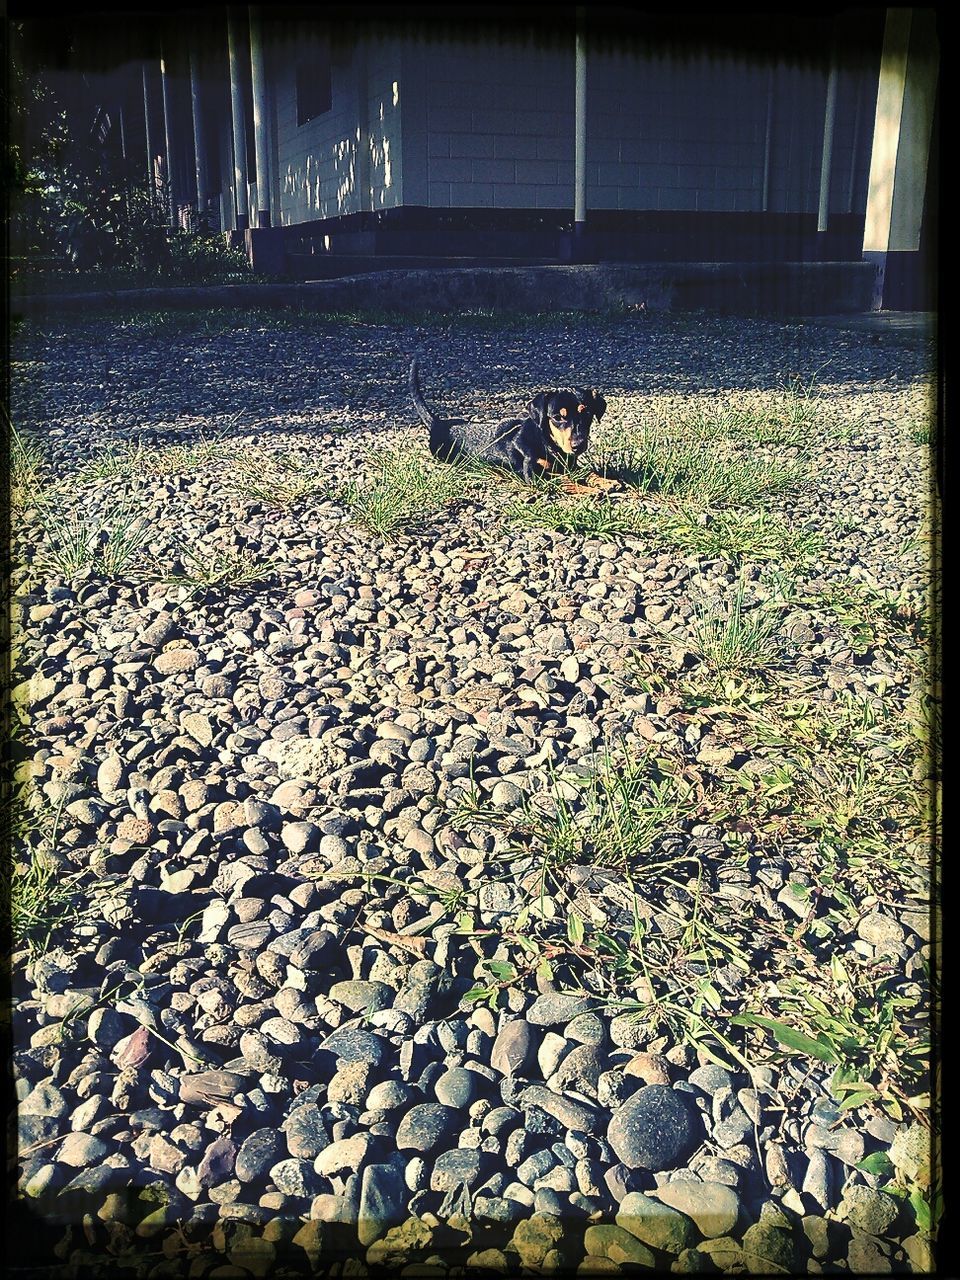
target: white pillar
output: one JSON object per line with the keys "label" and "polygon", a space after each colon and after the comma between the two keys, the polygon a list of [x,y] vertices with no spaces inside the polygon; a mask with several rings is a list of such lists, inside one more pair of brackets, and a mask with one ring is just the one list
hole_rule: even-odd
{"label": "white pillar", "polygon": [[821,166],[818,214],[818,232],[826,232],[828,225],[829,211],[830,182],[834,139],[838,73],[836,54],[832,50],[827,81]]}
{"label": "white pillar", "polygon": [[356,89],[358,102],[357,119],[357,174],[358,208],[360,212],[370,211],[374,208],[372,185],[371,145],[371,134],[368,99],[369,91],[367,46],[364,40],[355,45],[356,69]]}
{"label": "white pillar", "polygon": [[582,245],[585,228],[586,210],[586,78],[587,74],[586,45],[582,7],[577,8],[575,74],[575,180],[574,203],[574,246]]}
{"label": "white pillar", "polygon": [[195,167],[196,203],[198,218],[202,218],[206,212],[208,200],[206,177],[207,168],[206,151],[203,130],[201,95],[201,87],[195,50],[191,48],[189,58],[190,84]]}
{"label": "white pillar", "polygon": [[259,6],[251,5],[249,9],[249,20],[255,151],[257,198],[256,224],[258,228],[269,227],[271,223],[270,204],[269,145],[267,118],[267,90],[262,38],[262,24]]}
{"label": "white pillar", "polygon": [[145,143],[146,148],[148,187],[152,196],[156,194],[156,181],[154,165],[155,153],[151,124],[148,64],[145,60],[142,67]]}
{"label": "white pillar", "polygon": [[237,230],[244,230],[249,226],[248,207],[248,187],[245,120],[241,70],[241,40],[239,22],[235,9],[228,8],[227,19],[229,70],[230,77],[235,211]]}
{"label": "white pillar", "polygon": [[901,305],[896,297],[909,296],[911,288],[921,285],[919,276],[925,264],[921,262],[920,248],[934,109],[937,89],[939,46],[936,31],[936,12],[931,10],[889,8],[887,12],[875,119],[864,234],[863,257],[878,264],[876,306]]}
{"label": "white pillar", "polygon": [[160,62],[165,150],[165,179],[166,177],[170,227],[177,227],[177,202],[174,187],[172,137],[172,110],[168,69],[162,49]]}

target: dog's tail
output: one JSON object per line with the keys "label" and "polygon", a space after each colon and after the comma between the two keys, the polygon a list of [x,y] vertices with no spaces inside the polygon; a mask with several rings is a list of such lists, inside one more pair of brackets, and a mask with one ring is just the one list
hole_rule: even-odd
{"label": "dog's tail", "polygon": [[411,362],[409,370],[409,388],[412,400],[418,415],[423,424],[432,430],[438,422],[437,417],[430,409],[424,400],[420,386],[418,361],[415,357]]}
{"label": "dog's tail", "polygon": [[411,362],[409,372],[409,388],[412,400],[421,421],[430,430],[429,445],[432,456],[449,461],[452,449],[449,424],[432,412],[424,400],[420,386],[418,361],[415,357]]}

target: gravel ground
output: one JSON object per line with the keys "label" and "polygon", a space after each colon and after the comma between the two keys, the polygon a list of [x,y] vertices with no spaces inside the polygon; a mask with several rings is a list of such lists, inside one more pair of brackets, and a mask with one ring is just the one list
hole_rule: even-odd
{"label": "gravel ground", "polygon": [[[100,512],[105,529],[130,493],[150,532],[136,565],[63,574],[49,565],[49,514],[28,500],[18,522],[18,680],[30,716],[17,767],[36,800],[27,846],[70,896],[59,926],[16,934],[13,967],[20,1184],[36,1258],[70,1274],[216,1277],[363,1273],[356,1260],[405,1275],[511,1273],[928,1271],[931,1254],[906,1192],[924,1186],[925,1104],[882,1090],[845,1109],[829,1084],[835,1061],[777,1053],[774,1039],[729,1023],[764,988],[840,961],[924,1020],[930,929],[924,866],[930,831],[891,809],[872,826],[865,870],[849,825],[838,843],[748,799],[788,747],[750,733],[765,695],[822,727],[813,749],[823,788],[843,790],[857,769],[828,734],[838,708],[863,707],[907,737],[928,678],[922,634],[929,596],[933,349],[920,337],[702,316],[431,320],[258,318],[245,313],[28,325],[14,340],[14,420],[46,453],[40,471],[64,512]],[[744,565],[758,598],[789,567],[794,591],[766,675],[714,697],[688,697],[699,601],[728,594],[742,567],[650,533],[585,536],[504,523],[496,479],[388,539],[353,520],[337,487],[363,476],[370,449],[423,447],[405,389],[407,360],[419,353],[427,399],[445,412],[508,414],[542,388],[576,379],[603,391],[613,427],[683,416],[693,400],[775,392],[794,376],[817,392],[815,416],[782,454],[804,463],[808,482],[768,504],[787,529],[822,539],[802,562]],[[646,863],[612,868],[585,852],[553,862],[549,894],[522,806],[532,801],[555,822],[604,754],[668,762],[687,806],[652,835]],[[275,458],[317,467],[326,486],[280,510],[231,479],[240,457],[276,486]],[[90,460],[139,440],[146,450],[185,445],[181,470],[90,477]],[[869,763],[922,784],[925,769],[892,732],[869,741]],[[249,575],[199,585],[195,566],[216,555]],[[717,937],[698,952],[685,933],[701,897]],[[871,629],[821,602],[856,589]],[[745,1055],[719,1066],[714,1025]],[[654,969],[644,973],[635,933],[640,912]]]}

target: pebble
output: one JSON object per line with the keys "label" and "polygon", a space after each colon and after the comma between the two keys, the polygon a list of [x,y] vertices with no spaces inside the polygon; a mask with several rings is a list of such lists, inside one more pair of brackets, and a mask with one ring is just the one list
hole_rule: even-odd
{"label": "pebble", "polygon": [[695,1238],[694,1227],[691,1219],[668,1204],[638,1192],[631,1192],[623,1197],[616,1215],[616,1224],[652,1248],[670,1254],[679,1254],[691,1244]]}
{"label": "pebble", "polygon": [[531,1064],[531,1057],[535,1048],[535,1038],[529,1022],[525,1019],[512,1019],[503,1025],[497,1035],[490,1052],[490,1064],[498,1071],[507,1076],[525,1076]]}
{"label": "pebble", "polygon": [[[263,1177],[272,1166],[278,1163],[284,1149],[283,1138],[274,1129],[261,1128],[248,1135],[242,1142],[237,1153],[234,1168],[235,1176],[243,1183],[253,1182]],[[294,1155],[302,1153],[290,1151]]]}
{"label": "pebble", "polygon": [[653,1171],[676,1168],[689,1159],[704,1137],[703,1126],[696,1112],[680,1093],[664,1085],[649,1085],[641,1088],[613,1112],[607,1134],[607,1139],[616,1156],[629,1168],[641,1168]]}
{"label": "pebble", "polygon": [[538,996],[527,1010],[525,1016],[527,1022],[533,1026],[542,1026],[546,1027],[568,1023],[578,1015],[588,1011],[593,1003],[589,999],[557,993]]}
{"label": "pebble", "polygon": [[701,1234],[707,1238],[724,1237],[734,1229],[741,1212],[740,1198],[733,1189],[723,1184],[709,1182],[680,1180],[670,1182],[650,1194],[662,1203],[691,1219]]}

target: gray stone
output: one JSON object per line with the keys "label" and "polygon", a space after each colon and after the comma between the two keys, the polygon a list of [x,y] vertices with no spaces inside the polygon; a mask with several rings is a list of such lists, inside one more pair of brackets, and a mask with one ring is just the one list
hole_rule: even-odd
{"label": "gray stone", "polygon": [[314,1162],[314,1168],[317,1173],[327,1177],[335,1174],[354,1173],[362,1167],[369,1149],[376,1140],[374,1136],[368,1132],[361,1132],[352,1136],[336,1140],[319,1153]]}
{"label": "gray stone", "polygon": [[899,1215],[900,1207],[896,1199],[880,1190],[860,1185],[851,1185],[846,1188],[837,1211],[839,1216],[864,1233],[881,1237],[886,1236]]}
{"label": "gray stone", "polygon": [[891,916],[875,910],[862,918],[857,927],[858,937],[873,946],[878,954],[899,959],[904,953],[905,943],[905,931],[898,921]]}
{"label": "gray stone", "polygon": [[598,1082],[604,1058],[596,1044],[578,1044],[565,1055],[552,1076],[547,1082],[548,1087],[559,1093],[572,1089],[590,1095],[596,1094]]}
{"label": "gray stone", "polygon": [[852,1274],[883,1275],[893,1272],[893,1267],[881,1241],[872,1235],[854,1229],[848,1246],[846,1259],[848,1271]]}
{"label": "gray stone", "polygon": [[613,1044],[619,1047],[627,1049],[639,1049],[650,1039],[650,1034],[643,1020],[638,1019],[635,1014],[621,1014],[615,1016],[610,1023],[610,1034]]}
{"label": "gray stone", "polygon": [[286,849],[291,853],[295,855],[313,851],[318,848],[320,836],[319,830],[313,823],[306,821],[294,821],[283,824],[280,834],[281,841]]}
{"label": "gray stone", "polygon": [[412,1086],[399,1081],[388,1080],[375,1085],[370,1091],[365,1101],[365,1110],[388,1112],[404,1107],[417,1095]]}
{"label": "gray stone", "polygon": [[567,1038],[579,1044],[600,1046],[607,1042],[607,1031],[603,1020],[596,1012],[585,1012],[574,1017],[567,1025],[564,1033]]}
{"label": "gray stone", "polygon": [[382,1063],[386,1052],[386,1043],[382,1038],[360,1028],[348,1028],[335,1031],[321,1043],[320,1048],[333,1054],[339,1061],[350,1062],[363,1061],[378,1066]]}
{"label": "gray stone", "polygon": [[430,1179],[430,1190],[443,1192],[455,1190],[461,1186],[472,1187],[480,1178],[486,1159],[484,1153],[474,1150],[455,1149],[442,1152],[435,1160]]}
{"label": "gray stone", "polygon": [[261,1128],[248,1135],[241,1144],[236,1156],[234,1174],[241,1183],[253,1182],[266,1175],[270,1168],[278,1162],[283,1153],[284,1145],[281,1135],[275,1129]]}
{"label": "gray stone", "polygon": [[287,1149],[291,1156],[313,1161],[331,1143],[319,1109],[313,1104],[304,1104],[295,1108],[284,1121],[282,1127],[285,1136]]}
{"label": "gray stone", "polygon": [[[566,1128],[589,1132],[593,1131],[599,1120],[599,1113],[589,1106],[576,1100],[560,1095],[542,1085],[530,1085],[523,1089],[520,1095],[520,1104],[525,1112],[531,1108],[537,1108],[559,1121]],[[528,1127],[532,1127],[529,1115],[527,1121]]]}
{"label": "gray stone", "polygon": [[707,1064],[692,1071],[688,1078],[688,1082],[712,1096],[720,1089],[732,1089],[734,1082],[732,1074],[728,1071],[714,1064]]}
{"label": "gray stone", "polygon": [[269,1177],[279,1191],[286,1195],[297,1197],[311,1197],[322,1191],[322,1183],[314,1169],[308,1161],[292,1157],[280,1161],[269,1169]]}
{"label": "gray stone", "polygon": [[366,1246],[381,1238],[391,1228],[405,1219],[407,1193],[401,1170],[392,1164],[370,1164],[364,1170],[361,1185],[357,1232],[360,1243]]}
{"label": "gray stone", "polygon": [[822,1149],[815,1149],[809,1153],[807,1167],[803,1178],[801,1190],[812,1199],[819,1208],[825,1212],[833,1206],[834,1190],[833,1170],[828,1156]]}
{"label": "gray stone", "polygon": [[224,1136],[217,1139],[206,1148],[197,1170],[197,1176],[200,1186],[204,1188],[217,1187],[228,1181],[234,1172],[237,1153],[236,1144],[228,1137]]}
{"label": "gray stone", "polygon": [[101,1164],[114,1148],[100,1139],[85,1133],[70,1133],[65,1138],[57,1153],[57,1161],[74,1168],[84,1168]]}
{"label": "gray stone", "polygon": [[536,1182],[550,1171],[557,1164],[557,1158],[550,1149],[542,1149],[535,1152],[520,1163],[516,1170],[516,1178],[525,1185],[533,1187]]}
{"label": "gray stone", "polygon": [[479,1096],[481,1083],[485,1083],[476,1073],[462,1068],[451,1068],[442,1074],[435,1082],[434,1089],[437,1099],[441,1104],[456,1109],[465,1109]]}
{"label": "gray stone", "polygon": [[590,1225],[584,1234],[584,1249],[588,1258],[605,1258],[617,1264],[653,1269],[656,1265],[656,1260],[652,1252],[634,1235],[617,1225],[612,1224]]}
{"label": "gray stone", "polygon": [[413,1150],[419,1152],[429,1152],[446,1143],[457,1131],[458,1121],[456,1111],[440,1103],[422,1103],[411,1108],[404,1116],[397,1130],[396,1143],[398,1150]]}
{"label": "gray stone", "polygon": [[665,1203],[639,1192],[631,1192],[623,1198],[616,1216],[616,1224],[655,1250],[677,1255],[691,1244],[695,1233],[692,1221],[686,1216]]}
{"label": "gray stone", "polygon": [[641,1168],[653,1171],[676,1168],[686,1162],[704,1138],[703,1123],[690,1101],[679,1092],[665,1085],[649,1085],[640,1089],[617,1108],[610,1121],[606,1138],[618,1158],[629,1168]]}
{"label": "gray stone", "polygon": [[355,1013],[373,1013],[390,1007],[396,994],[394,990],[385,983],[377,981],[346,980],[332,984],[329,993],[329,998],[345,1006]]}
{"label": "gray stone", "polygon": [[526,1210],[524,1206],[515,1200],[498,1196],[490,1196],[478,1193],[474,1201],[474,1213],[478,1219],[501,1224],[514,1224],[525,1216]]}
{"label": "gray stone", "polygon": [[33,1115],[57,1118],[67,1115],[71,1105],[51,1080],[43,1080],[37,1084],[20,1104],[18,1110],[19,1116]]}
{"label": "gray stone", "polygon": [[737,1192],[725,1184],[685,1180],[670,1182],[649,1194],[692,1220],[702,1235],[707,1238],[727,1236],[735,1227],[740,1215],[740,1200]]}
{"label": "gray stone", "polygon": [[588,998],[559,993],[550,993],[537,997],[526,1013],[526,1021],[535,1026],[552,1026],[566,1023],[578,1015],[591,1009],[595,1002]]}
{"label": "gray stone", "polygon": [[534,1043],[533,1034],[529,1023],[524,1019],[514,1019],[504,1024],[497,1035],[491,1051],[490,1062],[493,1067],[507,1077],[516,1075],[521,1076],[528,1074],[530,1064],[533,1057]]}
{"label": "gray stone", "polygon": [[800,1252],[790,1232],[761,1220],[748,1227],[743,1237],[741,1247],[753,1274],[761,1274],[774,1268],[781,1268],[789,1274],[795,1274],[800,1267]]}

